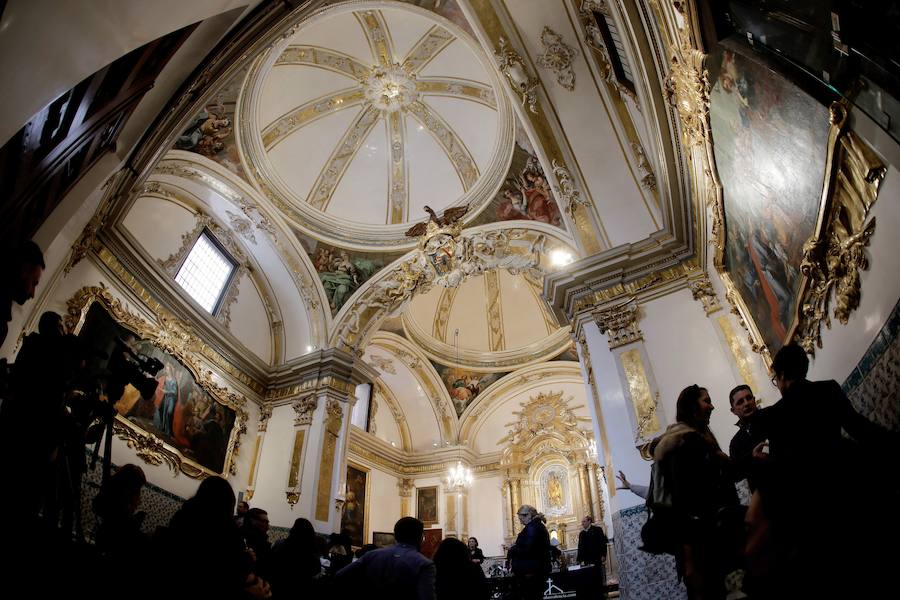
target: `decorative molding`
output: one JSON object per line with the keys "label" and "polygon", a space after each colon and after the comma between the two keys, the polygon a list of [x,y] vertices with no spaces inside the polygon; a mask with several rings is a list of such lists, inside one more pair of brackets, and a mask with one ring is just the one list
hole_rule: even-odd
{"label": "decorative molding", "polygon": [[592,315],[601,333],[607,335],[609,348],[612,349],[643,339],[642,334],[637,325],[638,317],[638,307],[635,297],[622,304],[608,308],[594,311]]}
{"label": "decorative molding", "polygon": [[299,501],[301,490],[301,475],[303,463],[303,454],[305,443],[306,429],[300,429],[295,432],[288,477],[287,488],[285,491],[286,499],[291,508]]}
{"label": "decorative molding", "polygon": [[314,413],[318,405],[318,396],[314,393],[310,393],[293,403],[292,407],[295,413],[294,426],[299,427],[310,426],[312,422]]}
{"label": "decorative molding", "polygon": [[491,352],[499,352],[505,349],[505,340],[502,310],[502,301],[500,289],[499,273],[495,270],[485,272],[483,277],[486,305],[486,311],[489,346]]}
{"label": "decorative molding", "polygon": [[[831,327],[830,309],[833,295],[834,299],[833,315],[842,324],[847,325],[851,313],[859,307],[861,292],[860,272],[869,268],[866,250],[875,229],[875,217],[867,220],[872,206],[876,201],[880,184],[888,170],[866,143],[851,131],[841,136],[835,178],[823,221],[823,231],[806,242],[803,248],[803,257],[800,267],[801,273],[809,280],[802,298],[799,323],[794,335],[800,345],[810,354],[822,347],[821,326]],[[833,118],[845,119],[845,115],[834,116],[834,112],[846,110],[840,105],[832,105]]]}
{"label": "decorative molding", "polygon": [[710,315],[721,309],[718,297],[707,274],[703,273],[700,277],[688,279],[688,287],[692,294],[694,300],[700,301],[703,305],[706,314]]}
{"label": "decorative molding", "polygon": [[245,217],[242,217],[230,211],[226,210],[227,215],[232,229],[242,237],[256,246],[257,241],[253,232],[253,222],[249,219]]}
{"label": "decorative molding", "polygon": [[520,403],[521,409],[512,413],[517,419],[504,437],[498,441],[498,445],[509,444],[509,451],[526,452],[536,439],[549,435],[559,436],[564,440],[581,445],[586,444],[587,433],[580,428],[581,423],[590,423],[590,419],[576,416],[573,411],[583,407],[583,405],[571,407],[568,403],[574,398],[563,399],[563,391],[558,392],[541,392],[527,401]]}
{"label": "decorative molding", "polygon": [[635,444],[641,444],[648,441],[656,433],[661,429],[660,420],[657,413],[659,404],[659,392],[653,393],[648,379],[639,348],[633,348],[620,353],[619,358],[627,384],[629,394],[635,415],[636,424],[634,438]]}
{"label": "decorative molding", "polygon": [[327,398],[324,425],[324,436],[318,474],[318,482],[315,513],[315,518],[320,521],[328,521],[330,517],[331,504],[332,484],[334,477],[334,465],[336,457],[338,439],[340,435],[343,413],[340,403],[333,399]]}
{"label": "decorative molding", "polygon": [[230,327],[231,321],[231,310],[233,306],[237,301],[240,289],[240,280],[250,272],[244,265],[240,265],[232,277],[228,285],[216,311],[214,318],[226,327]]}
{"label": "decorative molding", "polygon": [[574,181],[568,168],[559,161],[554,158],[551,163],[553,175],[557,180],[560,186],[555,191],[568,214],[574,219],[579,205],[587,207],[590,203],[581,197],[581,193],[576,187]]}
{"label": "decorative molding", "polygon": [[[372,323],[374,315],[387,313],[402,308],[417,294],[426,292],[434,286],[456,288],[468,279],[494,269],[506,269],[510,274],[529,273],[542,278],[544,271],[540,264],[546,234],[540,233],[528,240],[528,230],[520,229],[478,231],[462,234],[459,220],[439,226],[434,219],[426,224],[420,224],[409,230],[426,229],[419,239],[418,249],[412,255],[369,287],[366,294],[359,298],[336,329],[334,335],[335,345],[361,355],[359,342],[363,337],[362,323]],[[363,314],[368,314],[369,318],[364,322]]]}
{"label": "decorative molding", "polygon": [[560,35],[545,25],[541,34],[541,43],[543,47],[543,52],[537,56],[537,63],[542,67],[549,69],[556,75],[557,83],[569,91],[574,91],[576,78],[572,66],[574,60],[577,55],[577,50],[565,43]]}
{"label": "decorative molding", "polygon": [[637,167],[641,177],[640,182],[641,186],[651,192],[655,192],[657,188],[657,181],[649,162],[640,143],[632,140],[631,145],[637,163]]}
{"label": "decorative molding", "polygon": [[499,46],[495,53],[498,62],[497,67],[504,75],[514,91],[519,97],[523,106],[533,113],[538,114],[536,90],[540,81],[535,77],[530,76],[522,58],[512,47],[507,39],[501,35],[498,42]]}
{"label": "decorative molding", "polygon": [[267,431],[268,422],[272,415],[273,409],[270,404],[262,404],[259,409],[258,432],[263,433]]}
{"label": "decorative molding", "polygon": [[710,85],[706,63],[707,55],[692,45],[690,29],[678,29],[680,46],[678,50],[670,49],[670,71],[665,81],[665,93],[667,101],[677,109],[681,122],[684,141],[687,146],[703,146],[711,141],[709,108],[710,104]]}

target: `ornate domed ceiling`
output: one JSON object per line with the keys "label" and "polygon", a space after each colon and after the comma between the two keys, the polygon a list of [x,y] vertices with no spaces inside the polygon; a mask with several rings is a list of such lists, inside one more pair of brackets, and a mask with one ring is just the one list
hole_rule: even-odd
{"label": "ornate domed ceiling", "polygon": [[[472,369],[486,371],[503,371],[547,360],[569,346],[568,327],[560,327],[550,313],[545,302],[540,296],[540,284],[520,274],[516,275],[499,269],[468,280],[457,288],[436,288],[415,298],[401,319],[406,337],[416,342],[431,359],[442,364],[459,364]],[[457,331],[458,335],[458,360],[457,355]]]}
{"label": "ornate domed ceiling", "polygon": [[262,190],[304,231],[337,245],[373,250],[412,245],[403,232],[425,216],[425,204],[438,211],[450,206],[470,204],[465,222],[475,217],[502,184],[511,158],[514,141],[514,116],[488,58],[471,38],[452,23],[431,12],[407,4],[346,3],[322,11],[256,61],[249,72],[238,104],[239,142],[246,170]]}

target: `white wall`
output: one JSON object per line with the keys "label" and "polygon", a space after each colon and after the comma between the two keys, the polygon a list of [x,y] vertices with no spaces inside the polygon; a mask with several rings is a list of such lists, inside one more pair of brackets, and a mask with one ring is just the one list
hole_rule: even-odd
{"label": "white wall", "polygon": [[502,492],[503,478],[499,473],[494,475],[476,477],[469,492],[469,535],[477,538],[480,547],[486,556],[498,556],[503,555],[502,547],[503,539],[503,499]]}
{"label": "white wall", "polygon": [[366,543],[372,543],[372,533],[376,531],[381,532],[393,532],[394,525],[400,517],[401,503],[399,494],[398,481],[396,477],[377,468],[372,467],[369,472],[369,496],[367,500],[368,524]]}
{"label": "white wall", "polygon": [[252,352],[268,365],[272,363],[272,338],[268,315],[259,292],[249,275],[243,274],[238,283],[238,296],[231,308],[231,317],[228,330]]}
{"label": "white wall", "polygon": [[[668,425],[675,421],[677,396],[683,388],[695,383],[708,389],[714,406],[710,427],[725,450],[737,429],[734,425],[737,419],[730,411],[728,396],[730,389],[744,382],[737,379],[727,363],[734,360],[720,342],[715,331],[715,322],[706,315],[700,302],[693,300],[690,290],[684,289],[641,305],[642,315],[638,324],[644,335],[644,342],[656,380]],[[767,390],[755,390],[759,394],[772,396]]]}
{"label": "white wall", "polygon": [[[268,512],[271,524],[276,526],[291,527],[296,518],[303,517],[313,521],[312,504],[305,502],[298,503],[292,510],[285,497],[294,440],[294,412],[290,404],[274,407],[260,450],[257,468],[256,486],[251,506],[262,508]],[[301,468],[300,477],[300,484],[305,487],[306,480],[315,475]],[[306,447],[304,452],[308,453],[312,447],[312,438],[307,433],[305,441]]]}
{"label": "white wall", "polygon": [[129,210],[123,221],[123,225],[150,256],[156,260],[164,260],[179,250],[182,245],[182,236],[193,229],[197,222],[196,214],[178,203],[154,197],[143,196],[137,199]]}

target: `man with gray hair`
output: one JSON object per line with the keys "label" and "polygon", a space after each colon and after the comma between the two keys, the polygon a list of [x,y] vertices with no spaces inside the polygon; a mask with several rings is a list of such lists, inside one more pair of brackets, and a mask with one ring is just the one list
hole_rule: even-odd
{"label": "man with gray hair", "polygon": [[510,548],[508,556],[520,595],[523,600],[534,600],[542,598],[545,580],[549,577],[551,571],[550,558],[550,539],[549,534],[543,522],[537,518],[538,512],[535,507],[528,505],[522,505],[517,512],[518,518],[523,527],[516,540],[515,544]]}

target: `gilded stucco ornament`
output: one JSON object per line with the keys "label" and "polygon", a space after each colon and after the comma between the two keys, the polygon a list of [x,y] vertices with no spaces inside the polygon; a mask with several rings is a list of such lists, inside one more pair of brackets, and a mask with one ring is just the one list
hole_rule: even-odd
{"label": "gilded stucco ornament", "polygon": [[877,198],[879,186],[886,173],[886,167],[868,146],[852,132],[847,132],[840,139],[837,167],[830,203],[824,216],[824,230],[821,235],[812,237],[803,247],[803,257],[800,267],[801,273],[810,280],[801,304],[800,321],[795,337],[808,353],[814,354],[816,348],[822,348],[821,326],[831,327],[830,308],[834,297],[833,316],[845,326],[852,312],[859,307],[861,292],[860,272],[869,268],[869,262],[866,250],[875,229],[875,218],[868,219],[871,208]]}
{"label": "gilded stucco ornament", "polygon": [[641,144],[634,140],[631,145],[637,164],[638,169],[641,177],[640,182],[641,186],[651,192],[655,191],[657,187],[657,181]]}
{"label": "gilded stucco ornament", "polygon": [[685,143],[690,146],[701,146],[710,139],[709,128],[710,84],[705,64],[707,55],[690,44],[688,32],[680,31],[681,45],[680,50],[672,52],[671,59],[670,72],[665,81],[665,94],[668,102],[677,109],[681,122]]}
{"label": "gilded stucco ornament", "polygon": [[703,273],[700,277],[694,278],[688,280],[688,286],[692,294],[693,299],[701,302],[707,315],[709,315],[717,311],[721,308],[717,295],[707,274]]}
{"label": "gilded stucco ornament", "polygon": [[765,354],[767,352],[765,346],[757,341],[749,327],[739,307],[740,303],[736,290],[732,286],[728,286],[725,296],[731,308],[730,312],[737,317],[740,325],[748,334],[747,339],[752,352]]}
{"label": "gilded stucco ornament", "polygon": [[537,58],[538,65],[550,70],[555,74],[557,83],[569,91],[574,91],[576,78],[572,67],[574,59],[577,55],[577,51],[563,41],[561,36],[546,25],[541,32],[541,43],[543,47],[543,51]]}
{"label": "gilded stucco ornament", "polygon": [[588,206],[588,201],[582,198],[580,192],[575,186],[574,181],[568,168],[563,164],[554,158],[551,163],[553,174],[559,183],[559,187],[555,190],[567,213],[574,219],[576,211],[578,205],[584,206]]}
{"label": "gilded stucco ornament", "polygon": [[545,236],[540,234],[528,241],[526,231],[518,229],[485,231],[462,234],[459,220],[464,212],[465,206],[447,210],[440,219],[433,214],[427,223],[421,223],[409,229],[408,235],[419,236],[419,244],[413,255],[372,286],[366,295],[359,299],[347,315],[343,325],[336,334],[336,341],[361,355],[357,342],[360,337],[363,316],[390,312],[405,306],[416,294],[426,292],[436,285],[447,288],[456,288],[468,279],[495,269],[504,269],[511,274],[529,274],[540,279],[544,273],[540,263],[544,248]]}
{"label": "gilded stucco ornament", "polygon": [[258,432],[261,433],[266,432],[269,420],[271,418],[273,410],[271,404],[264,404],[260,406],[259,411]]}
{"label": "gilded stucco ornament", "polygon": [[313,415],[318,405],[318,397],[314,394],[310,394],[301,398],[291,405],[295,413],[295,417],[294,422],[295,426],[307,426],[311,425],[313,419]]}
{"label": "gilded stucco ornament", "polygon": [[541,393],[520,404],[522,410],[513,412],[517,420],[511,423],[507,435],[498,441],[498,445],[509,444],[511,448],[522,450],[529,446],[532,441],[542,436],[556,434],[564,440],[576,439],[581,440],[585,434],[580,428],[580,423],[590,423],[590,419],[576,416],[573,411],[583,406],[570,407],[568,403],[572,398],[563,399],[563,392],[555,392]]}
{"label": "gilded stucco ornament", "polygon": [[637,325],[638,315],[638,307],[635,297],[619,305],[593,312],[592,314],[601,333],[607,335],[610,350],[642,339],[642,333]]}
{"label": "gilded stucco ornament", "polygon": [[523,107],[527,107],[531,112],[537,114],[537,100],[536,89],[539,84],[539,80],[529,75],[522,58],[511,46],[505,37],[499,37],[499,47],[495,54],[498,61],[498,68],[505,76],[515,92],[520,97]]}

